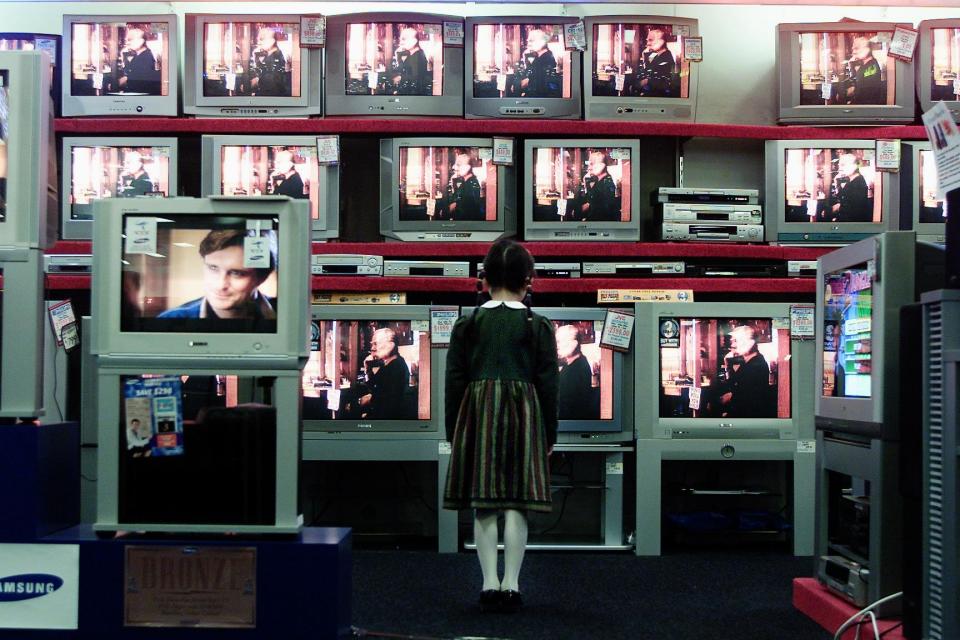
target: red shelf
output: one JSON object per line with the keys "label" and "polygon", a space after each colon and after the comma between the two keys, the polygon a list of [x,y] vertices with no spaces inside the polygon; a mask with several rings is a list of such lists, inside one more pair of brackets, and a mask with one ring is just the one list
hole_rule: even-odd
{"label": "red shelf", "polygon": [[[794,578],[793,583],[793,606],[832,634],[848,619],[859,610],[829,591],[814,578]],[[878,626],[884,640],[904,640],[900,618],[878,620]],[[860,638],[871,638],[873,634],[868,621],[860,631]],[[857,633],[855,625],[843,634],[841,640],[853,640]]]}
{"label": "red shelf", "polygon": [[817,127],[692,123],[665,123],[605,121],[429,118],[403,119],[330,117],[326,118],[147,118],[58,118],[54,127],[58,133],[93,135],[141,133],[196,134],[404,134],[449,135],[477,134],[490,135],[583,135],[588,126],[590,136],[663,136],[762,139],[865,139],[892,138],[925,140],[926,136],[923,126],[843,127]]}

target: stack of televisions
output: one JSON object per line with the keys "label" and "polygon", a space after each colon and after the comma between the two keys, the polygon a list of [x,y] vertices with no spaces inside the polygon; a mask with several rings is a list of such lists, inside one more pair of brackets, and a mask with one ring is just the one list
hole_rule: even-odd
{"label": "stack of televisions", "polygon": [[[685,39],[699,34],[696,19],[656,16],[598,16],[585,18],[586,53],[565,47],[565,28],[580,18],[513,17],[477,18],[407,13],[372,13],[328,16],[325,49],[306,47],[300,41],[300,15],[235,16],[187,14],[183,47],[182,112],[187,115],[226,117],[348,116],[447,116],[693,122],[698,102],[698,64],[686,56]],[[525,239],[651,240],[653,225],[641,221],[639,144],[634,140],[526,140],[521,194],[515,197],[512,174],[492,165],[492,139],[409,138],[384,147],[381,166],[382,209],[393,216],[380,224],[385,238],[477,241],[516,232],[518,204],[522,201]],[[874,140],[768,141],[764,230],[749,237],[736,234],[737,216],[718,222],[716,206],[672,238],[745,240],[787,243],[844,243],[884,230],[915,229],[920,235],[942,240],[945,205],[936,195],[936,175],[927,143],[910,143],[900,175],[877,172]],[[917,56],[910,63],[888,54],[895,23],[822,23],[778,25],[779,121],[786,124],[913,123],[915,93],[925,109],[938,99],[956,107],[960,90],[952,48],[960,19],[921,22]],[[66,116],[177,116],[180,112],[177,70],[181,48],[175,15],[65,16],[62,37],[0,33],[0,48],[36,46],[57,54],[54,95]],[[338,236],[337,169],[317,165],[314,139],[245,136],[211,140],[205,148],[203,194],[288,194],[311,199],[316,239]],[[89,237],[89,202],[112,196],[177,194],[176,138],[63,138],[63,239]]]}

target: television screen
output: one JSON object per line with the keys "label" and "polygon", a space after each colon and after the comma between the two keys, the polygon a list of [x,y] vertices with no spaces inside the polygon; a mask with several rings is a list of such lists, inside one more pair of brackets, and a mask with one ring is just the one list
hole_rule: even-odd
{"label": "television screen", "polygon": [[241,96],[301,97],[300,39],[299,22],[239,22],[208,22],[203,25],[203,97]]}
{"label": "television screen", "polygon": [[872,308],[872,265],[864,263],[845,270],[824,274],[824,303],[823,316],[824,328],[822,390],[822,396],[870,398],[871,394],[872,341],[871,336]]}
{"label": "television screen", "polygon": [[492,163],[492,147],[482,147],[402,146],[399,150],[399,179],[395,184],[399,184],[399,221],[496,221],[498,208],[497,197],[497,166]]}
{"label": "television screen", "polygon": [[601,322],[596,323],[592,320],[552,320],[556,331],[557,353],[559,372],[558,405],[558,420],[613,420],[613,351],[600,348]]}
{"label": "television screen", "polygon": [[92,205],[95,201],[108,198],[145,196],[168,197],[175,194],[170,194],[170,164],[171,148],[162,146],[130,147],[100,146],[73,146],[71,155],[70,220],[92,220]]}
{"label": "television screen", "polygon": [[896,59],[888,54],[892,32],[851,32],[803,32],[799,34],[800,58],[800,105],[896,105]]}
{"label": "television screen", "polygon": [[683,36],[674,32],[674,24],[599,23],[593,26],[592,96],[609,96],[689,98],[690,62],[684,57]]}
{"label": "television screen", "polygon": [[624,147],[539,147],[533,149],[533,166],[528,169],[533,172],[533,220],[537,222],[565,222],[604,221],[627,222],[631,221],[631,149]]}
{"label": "television screen", "polygon": [[161,218],[126,214],[123,219],[124,237],[120,305],[120,328],[125,332],[277,333],[277,313],[278,224],[273,216],[265,215],[240,217],[207,215],[165,215]]}
{"label": "television screen", "polygon": [[565,49],[562,24],[500,24],[474,24],[474,47],[473,94],[475,98],[570,98],[572,78],[570,52]]}
{"label": "television screen", "polygon": [[282,195],[297,199],[309,199],[312,219],[317,220],[319,216],[318,169],[316,146],[223,145],[221,149],[220,194],[230,196]]}
{"label": "television screen", "polygon": [[0,222],[4,222],[6,218],[7,184],[7,148],[9,137],[9,112],[10,108],[9,95],[9,74],[6,70],[0,69]]}
{"label": "television screen", "polygon": [[882,183],[876,170],[875,149],[827,148],[785,149],[785,222],[863,223],[878,223],[882,221]]}
{"label": "television screen", "polygon": [[356,96],[382,95],[443,96],[443,51],[442,24],[384,22],[380,23],[350,23],[346,24],[345,94]]}
{"label": "television screen", "polygon": [[428,321],[367,320],[320,320],[313,322],[312,351],[303,373],[303,419],[316,420],[430,420],[430,334]]}
{"label": "television screen", "polygon": [[791,350],[789,320],[776,318],[660,318],[659,325],[660,380],[660,418],[791,418],[790,362]]}
{"label": "television screen", "polygon": [[960,29],[954,28],[932,28],[931,33],[931,88],[930,97],[931,101],[955,101],[960,100]]}
{"label": "television screen", "polygon": [[176,71],[171,69],[167,59],[171,56],[167,22],[72,22],[70,96],[99,96],[118,95],[141,96],[167,96],[170,92],[171,74],[176,84]]}
{"label": "television screen", "polygon": [[945,223],[948,215],[946,200],[937,198],[938,184],[937,172],[933,152],[929,150],[919,150],[919,187],[917,194],[919,201],[919,212],[918,223]]}

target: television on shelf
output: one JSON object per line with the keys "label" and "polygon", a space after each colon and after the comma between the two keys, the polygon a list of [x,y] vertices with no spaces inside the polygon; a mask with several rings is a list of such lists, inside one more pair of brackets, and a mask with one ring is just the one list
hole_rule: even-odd
{"label": "television on shelf", "polygon": [[243,369],[294,368],[307,357],[310,240],[308,205],[305,201],[274,196],[255,198],[144,198],[100,200],[94,207],[93,307],[101,315],[95,318],[95,353],[102,364],[176,362],[178,366],[220,363]]}
{"label": "television on shelf", "polygon": [[698,75],[699,66],[686,58],[684,42],[687,37],[698,36],[698,19],[670,16],[585,16],[584,22],[587,45],[584,61],[583,86],[584,114],[586,120],[664,121],[693,122],[696,118]]}
{"label": "television on shelf", "polygon": [[524,236],[526,240],[553,240],[638,241],[641,237],[640,165],[641,161],[640,144],[636,139],[529,139],[524,140]]}
{"label": "television on shelf", "polygon": [[178,87],[177,74],[180,48],[176,15],[159,15],[64,15],[61,71],[62,93],[62,112],[64,116],[176,116],[178,112]]}
{"label": "television on shelf", "polygon": [[872,237],[821,256],[818,260],[815,391],[815,414],[817,429],[894,440],[899,434],[900,351],[901,347],[900,308],[918,300],[922,292],[944,287],[944,247],[916,241],[915,232],[893,231]]}
{"label": "television on shelf", "polygon": [[93,213],[94,203],[103,199],[145,197],[163,198],[178,196],[177,154],[178,142],[176,138],[129,137],[64,137],[62,143],[61,200],[61,238],[66,239],[91,239],[93,232]]}
{"label": "television on shelf", "polygon": [[2,247],[0,251],[0,276],[2,283],[0,290],[0,418],[34,418],[44,414],[43,388],[44,336],[48,321],[43,295],[44,281],[41,252],[25,248]]}
{"label": "television on shelf", "polygon": [[903,142],[903,149],[900,173],[900,194],[901,230],[915,230],[918,240],[943,244],[946,237],[946,225],[948,213],[947,202],[945,198],[938,197],[938,175],[930,142]]}
{"label": "television on shelf", "polygon": [[316,137],[302,136],[203,136],[202,144],[201,196],[248,196],[281,195],[309,202],[313,241],[335,238],[339,235],[339,165],[319,164]]}
{"label": "television on shelf", "polygon": [[772,140],[766,142],[765,154],[766,174],[764,223],[767,241],[785,244],[844,244],[898,227],[896,208],[899,204],[899,182],[894,173],[877,171],[876,144],[875,140]]}
{"label": "television on shelf", "polygon": [[50,93],[54,103],[54,115],[61,115],[61,83],[60,66],[62,54],[61,49],[62,37],[58,34],[49,34],[14,32],[6,32],[0,31],[0,51],[11,50],[39,50],[44,51],[48,54],[50,61]]}
{"label": "television on shelf", "polygon": [[442,413],[442,380],[446,350],[433,347],[431,339],[430,308],[426,306],[313,305],[312,313],[310,356],[303,370],[303,426],[307,438],[422,439],[444,440]]}
{"label": "television on shelf", "polygon": [[454,22],[462,26],[463,17],[412,13],[379,12],[328,16],[326,26],[326,65],[325,94],[327,115],[379,116],[463,116],[463,44],[453,45],[444,43],[444,23]]}
{"label": "television on shelf", "polygon": [[53,115],[50,111],[49,86],[49,57],[42,51],[0,51],[0,246],[24,247],[46,249],[56,241],[57,216],[56,153],[54,148]]}
{"label": "television on shelf", "polygon": [[914,63],[890,56],[890,41],[897,25],[913,29],[912,25],[887,22],[833,22],[829,23],[799,23],[778,25],[776,55],[779,80],[779,122],[783,124],[852,124],[913,123],[915,114],[914,87]]}
{"label": "television on shelf", "polygon": [[956,120],[960,121],[960,18],[922,20],[918,26],[919,36],[916,48],[916,90],[922,112],[926,112],[933,107],[935,102],[944,101]]}
{"label": "television on shelf", "polygon": [[581,21],[576,17],[534,17],[502,16],[498,17],[470,17],[465,19],[464,112],[466,117],[535,118],[581,118],[581,52],[567,50],[564,35],[564,25]]}
{"label": "television on shelf", "polygon": [[299,15],[221,15],[188,13],[185,18],[184,113],[202,116],[245,117],[274,117],[319,115],[322,110],[322,49],[302,46]]}
{"label": "television on shelf", "polygon": [[812,391],[808,376],[814,362],[813,341],[796,339],[791,334],[791,303],[718,303],[637,303],[635,310],[635,385],[638,438],[687,439],[758,439],[789,440],[814,437]]}
{"label": "television on shelf", "polygon": [[513,166],[493,164],[493,138],[414,138],[381,139],[380,164],[380,231],[388,239],[406,241],[491,241],[516,233],[516,180]]}

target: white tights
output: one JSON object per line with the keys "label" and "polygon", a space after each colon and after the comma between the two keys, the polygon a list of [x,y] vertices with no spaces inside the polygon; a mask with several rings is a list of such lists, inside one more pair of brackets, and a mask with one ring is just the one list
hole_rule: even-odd
{"label": "white tights", "polygon": [[502,581],[498,578],[497,555],[498,531],[497,510],[477,510],[475,514],[474,535],[483,578],[483,590],[510,590],[519,591],[519,575],[526,547],[528,532],[526,513],[522,511],[509,509],[504,511],[504,576]]}

